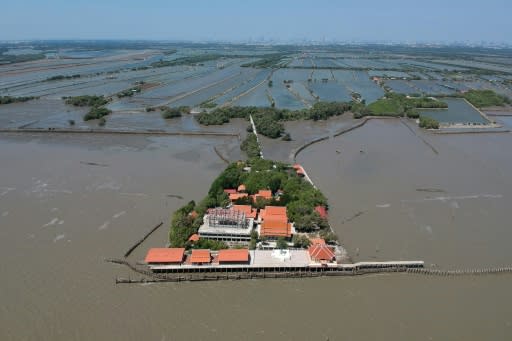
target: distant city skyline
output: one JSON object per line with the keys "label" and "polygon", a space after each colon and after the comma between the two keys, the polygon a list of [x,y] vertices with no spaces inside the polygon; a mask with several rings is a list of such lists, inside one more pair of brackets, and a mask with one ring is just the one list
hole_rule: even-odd
{"label": "distant city skyline", "polygon": [[76,0],[72,1],[56,0],[27,0],[22,2],[8,2],[2,5],[3,14],[0,23],[0,40],[92,39],[198,41],[293,43],[387,42],[410,43],[512,44],[512,36],[508,17],[512,6],[508,0],[491,0],[484,2],[473,0],[451,2],[435,0],[419,3],[401,0],[378,1],[362,0],[333,1],[321,0],[314,1],[290,0],[273,1],[265,0],[244,2],[229,0],[208,1],[198,0],[192,2],[156,0],[149,2],[127,0],[123,1]]}

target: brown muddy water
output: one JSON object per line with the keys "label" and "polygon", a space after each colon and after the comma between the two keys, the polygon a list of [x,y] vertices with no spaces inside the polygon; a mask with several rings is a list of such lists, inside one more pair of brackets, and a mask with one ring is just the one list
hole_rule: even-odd
{"label": "brown muddy water", "polygon": [[[0,314],[0,340],[73,340],[77,339],[170,340],[274,340],[365,340],[372,339],[395,340],[509,340],[512,335],[512,299],[509,294],[512,279],[510,275],[446,278],[402,274],[342,278],[236,281],[134,285],[114,285],[115,276],[139,278],[124,268],[103,262],[104,257],[120,257],[132,243],[161,220],[166,224],[129,257],[134,261],[142,259],[148,247],[165,245],[169,214],[188,200],[203,198],[212,180],[226,166],[213,151],[214,146],[233,161],[240,158],[237,138],[208,138],[47,135],[1,135],[0,140],[0,291],[2,295]],[[511,205],[510,155],[505,153],[512,140],[510,134],[471,136],[421,136],[439,150],[436,154],[398,121],[386,122],[374,121],[355,131],[307,148],[299,157],[313,179],[330,199],[332,224],[355,259],[423,259],[440,267],[510,265],[511,252],[507,245],[511,236],[508,209]],[[420,192],[421,188],[434,188],[445,192]],[[365,213],[351,219],[359,210]],[[183,201],[169,195],[183,196]]]}

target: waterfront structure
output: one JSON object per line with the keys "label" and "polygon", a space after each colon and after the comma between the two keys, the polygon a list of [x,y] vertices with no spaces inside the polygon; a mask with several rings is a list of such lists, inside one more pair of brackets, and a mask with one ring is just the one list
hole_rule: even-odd
{"label": "waterfront structure", "polygon": [[148,252],[145,258],[145,262],[149,264],[173,264],[178,265],[182,263],[184,259],[184,255],[185,249],[183,248],[151,248]]}
{"label": "waterfront structure", "polygon": [[200,265],[207,264],[211,263],[211,255],[210,250],[206,249],[193,249],[190,256],[189,261],[190,264]]}
{"label": "waterfront structure", "polygon": [[247,217],[245,212],[246,208],[240,209],[231,208],[227,209],[223,208],[218,208],[210,209],[203,219],[203,223],[199,228],[198,233],[201,238],[224,241],[241,242],[249,242],[251,238],[251,234],[254,224],[254,218],[250,217]]}
{"label": "waterfront structure", "polygon": [[313,244],[315,245],[311,245],[308,249],[308,252],[310,256],[312,261],[321,263],[326,262],[331,262],[335,261],[335,254],[333,250],[328,246],[324,244]]}
{"label": "waterfront structure", "polygon": [[400,261],[378,262],[362,262],[351,264],[341,264],[331,261],[317,261],[311,257],[309,250],[246,250],[228,249],[219,251],[201,250],[193,250],[186,260],[180,263],[148,263],[148,268],[154,272],[184,273],[189,272],[265,272],[308,271],[335,271],[348,272],[369,269],[402,268],[421,268],[425,265],[423,261]]}
{"label": "waterfront structure", "polygon": [[219,265],[226,264],[249,264],[250,257],[249,256],[249,249],[225,249],[223,250],[219,250],[217,260]]}

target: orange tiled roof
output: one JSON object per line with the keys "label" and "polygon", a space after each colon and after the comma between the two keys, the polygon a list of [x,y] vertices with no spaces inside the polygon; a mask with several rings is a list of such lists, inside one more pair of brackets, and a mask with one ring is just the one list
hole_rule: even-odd
{"label": "orange tiled roof", "polygon": [[233,205],[233,209],[239,211],[244,212],[247,218],[256,218],[257,214],[257,211],[250,206],[252,205]]}
{"label": "orange tiled roof", "polygon": [[313,239],[309,239],[311,240],[311,244],[314,245],[318,244],[323,245],[327,244],[326,243],[324,239],[322,238],[311,238]]}
{"label": "orange tiled roof", "polygon": [[272,191],[270,190],[260,190],[253,196],[256,198],[260,197],[264,199],[268,200],[272,199]]}
{"label": "orange tiled roof", "polygon": [[234,194],[229,194],[229,198],[231,201],[235,201],[241,198],[247,197],[249,195],[246,193],[232,193]]}
{"label": "orange tiled roof", "polygon": [[285,206],[266,206],[265,209],[266,215],[269,216],[287,216],[287,210]]}
{"label": "orange tiled roof", "polygon": [[268,218],[275,219],[280,219],[284,221],[288,221],[286,206],[266,206],[265,209],[261,209],[260,212],[260,216],[262,220],[264,220]]}
{"label": "orange tiled roof", "polygon": [[218,261],[221,262],[248,262],[249,260],[249,250],[247,249],[226,249],[224,250],[219,250],[218,257]]}
{"label": "orange tiled roof", "polygon": [[311,258],[316,261],[331,261],[335,259],[335,255],[331,248],[324,244],[324,245],[320,244],[316,244],[309,247],[308,250],[309,253]]}
{"label": "orange tiled roof", "polygon": [[185,248],[151,248],[148,252],[145,259],[145,263],[179,263],[183,261],[184,254]]}
{"label": "orange tiled roof", "polygon": [[224,189],[224,192],[228,194],[236,194],[237,192],[237,190],[235,189]]}
{"label": "orange tiled roof", "polygon": [[198,234],[192,234],[188,239],[188,241],[195,242],[199,241],[200,238]]}
{"label": "orange tiled roof", "polygon": [[210,263],[211,259],[211,257],[210,250],[204,249],[193,249],[191,254],[190,261],[192,263]]}
{"label": "orange tiled roof", "polygon": [[281,218],[275,219],[270,218],[266,218],[261,225],[260,232],[260,236],[273,237],[291,237],[291,224]]}

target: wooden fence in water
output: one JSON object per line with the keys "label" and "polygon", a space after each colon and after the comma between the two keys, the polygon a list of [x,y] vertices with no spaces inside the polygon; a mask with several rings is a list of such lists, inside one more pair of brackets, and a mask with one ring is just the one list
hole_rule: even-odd
{"label": "wooden fence in water", "polygon": [[425,275],[444,276],[461,276],[480,275],[484,275],[506,273],[512,273],[512,267],[492,267],[494,268],[471,269],[444,270],[439,269],[417,268],[411,269],[407,269],[408,273]]}
{"label": "wooden fence in water", "polygon": [[154,232],[161,226],[163,225],[163,222],[161,222],[149,231],[140,239],[133,245],[130,247],[124,255],[124,258],[126,258],[143,242]]}

